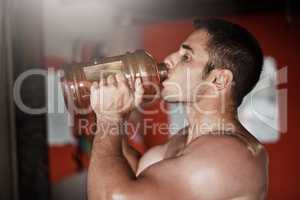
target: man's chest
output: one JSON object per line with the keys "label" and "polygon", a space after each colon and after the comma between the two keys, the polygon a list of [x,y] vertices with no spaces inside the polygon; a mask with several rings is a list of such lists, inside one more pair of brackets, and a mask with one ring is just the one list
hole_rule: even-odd
{"label": "man's chest", "polygon": [[181,155],[184,150],[185,146],[186,138],[184,135],[179,134],[174,136],[166,143],[167,144],[157,146],[152,148],[145,153],[142,157],[139,162],[137,173],[137,175],[143,171],[145,169],[151,165],[161,161],[165,159],[173,158]]}

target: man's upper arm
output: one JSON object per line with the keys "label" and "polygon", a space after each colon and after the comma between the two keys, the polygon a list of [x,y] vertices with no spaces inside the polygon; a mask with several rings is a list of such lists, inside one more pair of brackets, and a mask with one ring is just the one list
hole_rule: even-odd
{"label": "man's upper arm", "polygon": [[202,147],[182,155],[178,157],[161,161],[152,165],[143,171],[137,179],[129,182],[122,192],[126,198],[132,200],[145,199],[145,200],[156,199],[228,199],[247,195],[256,194],[264,187],[264,171],[254,162],[250,152],[246,149],[244,145],[235,139],[218,137],[220,139],[214,138],[215,142],[211,141],[208,145],[201,145]]}
{"label": "man's upper arm", "polygon": [[154,164],[149,167],[142,172],[137,179],[130,182],[119,195],[124,195],[125,199],[135,200],[146,199],[144,200],[157,199],[187,199],[192,198],[196,195],[193,190],[194,190],[196,185],[193,185],[192,175],[193,171],[187,166],[191,165],[184,156],[175,158],[167,159]]}

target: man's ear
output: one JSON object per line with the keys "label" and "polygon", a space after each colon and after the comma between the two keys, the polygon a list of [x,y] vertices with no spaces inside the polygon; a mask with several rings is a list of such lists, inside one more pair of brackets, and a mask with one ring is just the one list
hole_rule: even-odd
{"label": "man's ear", "polygon": [[210,78],[212,82],[216,87],[219,91],[220,90],[224,89],[228,87],[232,84],[233,79],[233,75],[231,71],[227,69],[216,69],[212,70],[215,71],[211,74],[212,76]]}

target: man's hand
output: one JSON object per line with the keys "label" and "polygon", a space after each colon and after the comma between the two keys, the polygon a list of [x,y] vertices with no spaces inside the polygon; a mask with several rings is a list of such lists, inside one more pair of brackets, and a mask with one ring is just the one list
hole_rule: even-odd
{"label": "man's hand", "polygon": [[129,86],[127,80],[122,73],[115,75],[111,75],[106,79],[103,78],[99,83],[94,82],[91,88],[91,106],[97,115],[97,118],[103,118],[107,120],[118,122],[122,120],[126,116],[136,107],[140,106],[141,102],[142,102],[144,90],[140,78],[136,79],[135,83],[134,92],[132,90]]}

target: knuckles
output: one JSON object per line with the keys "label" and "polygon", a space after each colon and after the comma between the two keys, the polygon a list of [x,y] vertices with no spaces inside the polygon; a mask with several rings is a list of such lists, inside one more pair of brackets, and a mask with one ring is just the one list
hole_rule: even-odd
{"label": "knuckles", "polygon": [[134,98],[130,88],[129,89],[128,84],[126,84],[124,79],[121,79],[121,81],[117,81],[116,77],[114,77],[111,75],[106,80],[107,84],[99,83],[98,88],[94,89],[96,88],[91,89],[91,94],[90,98],[91,104],[92,109],[98,114],[103,113],[107,113],[107,112],[123,114],[133,109],[134,105]]}

